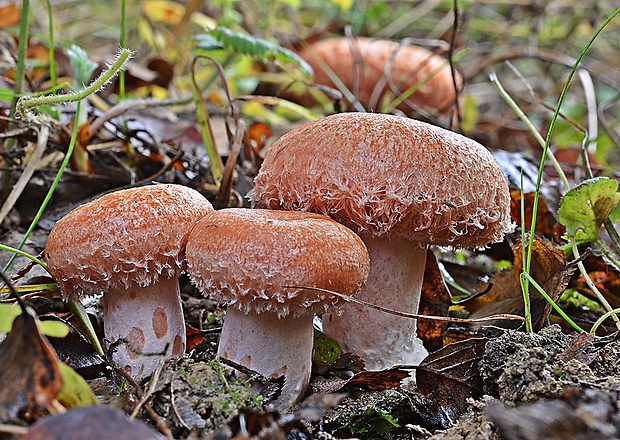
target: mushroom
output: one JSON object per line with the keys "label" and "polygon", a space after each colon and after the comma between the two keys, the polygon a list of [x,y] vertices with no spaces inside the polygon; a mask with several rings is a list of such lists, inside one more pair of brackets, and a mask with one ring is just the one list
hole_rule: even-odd
{"label": "mushroom", "polygon": [[217,211],[200,221],[190,235],[187,246],[188,273],[192,282],[207,295],[228,305],[218,348],[218,356],[250,369],[272,379],[284,376],[284,383],[280,396],[270,405],[276,409],[285,409],[302,396],[310,378],[313,337],[313,314],[320,314],[339,306],[343,302],[336,296],[310,288],[327,289],[345,295],[354,295],[367,279],[369,268],[369,257],[362,240],[347,228],[324,216],[311,213],[231,208]]}
{"label": "mushroom", "polygon": [[196,191],[180,185],[162,184],[117,191],[80,206],[59,220],[49,235],[46,248],[46,258],[51,272],[58,281],[63,296],[74,300],[103,293],[104,325],[105,336],[111,344],[121,341],[112,356],[115,362],[128,373],[138,379],[151,375],[162,357],[178,357],[184,355],[186,342],[185,326],[179,292],[178,277],[185,266],[185,246],[190,230],[198,220],[214,210],[209,201]]}
{"label": "mushroom", "polygon": [[[480,144],[459,134],[422,122],[392,115],[359,113],[343,113],[306,123],[284,135],[269,150],[249,196],[258,205],[267,208],[317,212],[327,215],[358,233],[367,246],[371,260],[369,281],[356,298],[401,312],[417,313],[428,245],[479,247],[501,240],[504,234],[512,230],[509,190],[504,176],[493,156]],[[341,344],[341,348],[361,356],[369,370],[378,370],[400,364],[418,364],[427,354],[416,334],[416,321],[356,305],[346,305],[343,316],[324,316],[324,331]]]}
{"label": "mushroom", "polygon": [[[423,47],[386,40],[375,40],[368,38],[348,38],[343,37],[318,41],[298,53],[314,70],[314,83],[339,88],[333,79],[334,75],[355,97],[366,110],[380,111],[385,98],[392,100],[414,87],[414,91],[396,108],[409,115],[422,112],[447,115],[457,96],[455,87],[462,88],[462,76],[456,71],[454,81],[448,60]],[[297,98],[290,97],[306,106],[312,106],[316,101],[307,93]]]}

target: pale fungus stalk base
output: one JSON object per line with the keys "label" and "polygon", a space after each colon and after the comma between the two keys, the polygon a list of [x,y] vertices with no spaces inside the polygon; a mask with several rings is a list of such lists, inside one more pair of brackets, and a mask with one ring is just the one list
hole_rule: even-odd
{"label": "pale fungus stalk base", "polygon": [[138,380],[146,377],[154,372],[162,358],[180,357],[185,353],[186,339],[185,325],[179,291],[178,278],[167,279],[162,277],[159,281],[147,287],[141,287],[135,284],[129,289],[121,288],[109,291],[103,296],[104,316],[104,330],[106,338],[110,344],[123,338],[127,343],[121,342],[112,356],[113,360],[130,375]]}
{"label": "pale fungus stalk base", "polygon": [[[401,317],[356,304],[350,303],[345,306],[342,316],[325,314],[323,318],[323,328],[325,333],[340,344],[343,352],[350,352],[359,356],[364,360],[366,369],[372,371],[387,369],[397,365],[417,365],[429,354],[416,334],[417,320]],[[361,235],[370,253],[370,274],[366,285],[355,298],[373,304],[380,304],[383,308],[414,314],[418,311],[425,266],[427,250],[407,240],[401,239],[374,238]]]}
{"label": "pale fungus stalk base", "polygon": [[309,382],[311,368],[313,337],[312,314],[296,317],[288,316],[278,319],[275,314],[267,312],[258,314],[253,311],[246,314],[232,307],[228,307],[226,314],[218,348],[218,356],[244,366],[270,379],[284,376],[285,380],[280,396],[270,405],[273,409],[284,410],[301,398]]}

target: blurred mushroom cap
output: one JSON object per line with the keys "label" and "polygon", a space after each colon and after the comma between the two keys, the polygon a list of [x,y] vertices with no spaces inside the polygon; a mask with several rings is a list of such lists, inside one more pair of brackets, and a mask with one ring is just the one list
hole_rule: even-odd
{"label": "blurred mushroom cap", "polygon": [[[386,40],[359,37],[355,38],[342,37],[317,41],[298,53],[314,69],[314,83],[339,88],[330,76],[335,75],[368,111],[380,111],[383,98],[390,92],[390,100],[412,88],[413,92],[405,98],[416,108],[437,113],[446,114],[457,96],[455,86],[461,88],[463,81],[461,75],[456,71],[454,81],[451,69],[447,59],[423,47]],[[405,103],[401,103],[396,107],[407,114],[412,114],[412,108]],[[302,97],[300,102],[308,107],[315,103],[308,94]]]}

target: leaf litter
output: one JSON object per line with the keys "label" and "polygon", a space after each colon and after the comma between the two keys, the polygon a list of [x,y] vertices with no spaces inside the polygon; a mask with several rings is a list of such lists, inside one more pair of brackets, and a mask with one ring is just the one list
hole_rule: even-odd
{"label": "leaf litter", "polygon": [[[58,361],[55,352],[88,380],[107,410],[113,404],[131,413],[142,398],[152,412],[140,412],[139,417],[166,427],[177,438],[325,438],[336,437],[387,438],[567,438],[619,438],[617,396],[620,359],[620,347],[610,326],[599,326],[600,338],[548,324],[559,321],[547,303],[532,289],[534,335],[507,329],[507,322],[467,323],[463,318],[487,317],[494,314],[522,314],[523,305],[518,275],[522,264],[519,236],[512,236],[508,241],[481,254],[492,264],[505,257],[513,266],[499,271],[486,265],[474,266],[474,258],[459,262],[443,260],[443,251],[428,252],[440,259],[428,258],[421,315],[439,316],[443,320],[419,320],[419,332],[432,354],[419,366],[376,372],[364,371],[363,364],[354,354],[342,353],[315,362],[311,386],[305,398],[287,414],[279,414],[261,410],[261,401],[229,368],[214,361],[218,331],[224,309],[196,296],[190,285],[183,288],[184,302],[188,307],[192,351],[183,360],[166,364],[149,384],[131,384],[109,373],[73,330],[66,348],[54,340],[55,351],[37,329],[32,315],[20,315],[1,347],[2,383],[34,385],[25,396],[19,387],[2,387],[2,421],[24,425],[37,419],[38,423],[67,424],[50,413],[60,410],[53,400],[63,401],[58,388],[58,377],[69,378],[54,368]],[[207,165],[197,153],[196,127],[175,119],[173,112],[137,113],[125,120],[103,117],[107,109],[94,102],[90,120],[80,127],[79,154],[60,185],[41,225],[53,225],[54,220],[86,199],[119,187],[152,180],[180,182],[194,187],[214,199],[218,193]],[[617,187],[591,191],[584,205],[582,189],[566,198],[562,210],[554,182],[553,170],[546,170],[542,204],[538,206],[537,234],[546,237],[534,240],[532,277],[557,301],[570,289],[595,299],[589,286],[559,248],[567,232],[586,244],[599,238],[601,222],[617,204]],[[55,173],[60,155],[70,146],[67,128],[52,133],[47,151],[5,223],[11,233],[28,223]],[[231,198],[242,204],[272,133],[283,128],[262,122],[249,128],[241,140],[240,159],[231,176]],[[157,57],[142,66],[129,65],[126,90],[155,95],[175,81],[169,60]],[[531,183],[528,191],[512,190],[513,221],[520,223],[520,205],[523,200],[527,219],[531,218],[533,194],[531,188],[538,171],[526,166],[522,152],[512,152],[497,159],[517,187],[522,176]],[[595,284],[614,307],[619,304],[618,275],[595,249],[582,260]],[[505,144],[535,145],[523,130],[489,119],[486,112],[473,131],[488,146],[498,146],[494,138],[505,138]],[[16,165],[26,162],[36,135],[26,126],[11,132],[19,147],[13,152]],[[455,287],[445,284],[439,265],[446,267],[458,285],[470,287],[473,298],[454,303]],[[262,44],[280,63],[290,63],[289,53]],[[29,57],[43,61],[47,54],[44,46],[33,43]],[[40,237],[28,244],[34,255],[44,248],[45,228]],[[46,79],[46,69],[32,71],[31,79],[38,88]],[[16,277],[19,285],[35,282],[26,270]],[[403,385],[403,379],[415,371],[417,385]],[[591,324],[595,320],[578,308],[572,312]],[[16,25],[12,7],[3,18]],[[43,291],[40,308],[52,307]],[[228,146],[230,131],[217,138]],[[94,420],[119,416],[97,414],[95,407]],[[593,208],[585,213],[574,209],[573,205]],[[15,244],[21,236],[7,241],[3,234],[2,243]],[[74,384],[72,398],[79,397],[79,386]],[[160,135],[175,131],[175,141]],[[64,407],[80,406],[65,398]],[[71,73],[65,58],[63,73]],[[69,310],[51,312],[65,317]],[[95,372],[80,369],[83,362]],[[101,129],[91,130],[98,118]],[[237,35],[228,35],[231,45]]]}

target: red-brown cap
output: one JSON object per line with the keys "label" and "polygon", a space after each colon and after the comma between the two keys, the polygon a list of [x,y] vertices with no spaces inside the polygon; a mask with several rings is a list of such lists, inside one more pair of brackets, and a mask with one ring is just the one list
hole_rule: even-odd
{"label": "red-brown cap", "polygon": [[184,256],[186,241],[193,224],[214,210],[208,200],[195,190],[181,185],[164,184],[117,191],[106,195],[78,207],[59,220],[49,235],[46,248],[46,258],[51,272],[59,282],[63,294],[75,298],[99,293],[122,286],[127,288],[134,283],[144,287],[156,282],[160,276],[168,278],[177,277],[185,267]]}
{"label": "red-brown cap", "polygon": [[409,239],[422,245],[456,245],[478,247],[501,240],[504,234],[513,230],[510,214],[510,196],[505,177],[492,155],[480,144],[459,134],[422,122],[392,115],[361,113],[342,113],[304,124],[286,134],[270,148],[250,194],[251,199],[266,208],[308,211],[322,213],[360,233]]}
{"label": "red-brown cap", "polygon": [[322,313],[336,305],[340,301],[337,297],[315,290],[284,287],[289,286],[303,286],[327,289],[346,295],[355,294],[366,281],[369,271],[369,257],[364,243],[352,231],[324,216],[310,213],[232,208],[217,211],[200,221],[190,235],[187,246],[188,273],[193,283],[207,295],[218,301],[225,303],[246,313],[252,310],[258,313],[269,311],[281,317],[289,315],[298,316],[314,313]]}
{"label": "red-brown cap", "polygon": [[[335,74],[339,79],[356,97],[366,110],[379,111],[383,96],[391,90],[386,78],[386,71],[397,92],[390,91],[392,98],[414,87],[418,87],[407,98],[413,105],[427,111],[446,113],[456,99],[455,82],[459,89],[462,85],[462,77],[457,71],[454,82],[449,63],[445,58],[422,47],[388,40],[377,40],[360,37],[356,38],[337,38],[318,41],[300,52],[300,56],[308,62],[314,71],[314,83],[337,87],[330,75]],[[411,113],[411,107],[401,103],[398,108],[407,114]],[[302,101],[306,105],[312,105],[312,102]]]}

